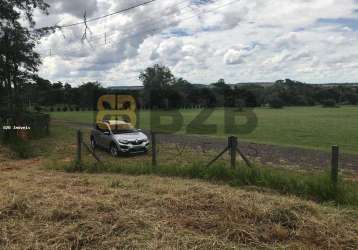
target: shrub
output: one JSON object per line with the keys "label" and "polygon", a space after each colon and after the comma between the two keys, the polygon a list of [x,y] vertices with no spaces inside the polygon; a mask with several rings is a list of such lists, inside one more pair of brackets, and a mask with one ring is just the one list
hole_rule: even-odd
{"label": "shrub", "polygon": [[60,107],[57,107],[57,111],[59,112],[62,111]]}
{"label": "shrub", "polygon": [[21,158],[22,159],[27,159],[33,157],[33,149],[28,141],[22,140],[18,138],[14,138],[12,142],[9,145],[10,149],[14,152],[16,153],[17,157]]}
{"label": "shrub", "polygon": [[50,112],[54,112],[54,107],[51,106],[50,108]]}
{"label": "shrub", "polygon": [[321,100],[321,104],[324,106],[322,107],[337,107],[337,104],[335,100],[333,99],[327,99],[322,101]]}
{"label": "shrub", "polygon": [[8,146],[16,155],[16,157],[23,159],[27,159],[32,157],[34,155],[33,152],[33,148],[27,140],[24,140],[20,138],[14,133],[9,132],[5,135],[3,135],[1,139],[1,143]]}
{"label": "shrub", "polygon": [[344,98],[345,99],[346,99],[348,104],[353,105],[357,105],[358,103],[358,94],[354,93],[348,93],[350,94],[346,94]]}
{"label": "shrub", "polygon": [[268,102],[269,106],[272,108],[279,109],[284,107],[284,103],[280,97],[274,96],[275,97],[271,97]]}
{"label": "shrub", "polygon": [[67,106],[64,106],[62,110],[63,112],[67,112],[68,110]]}
{"label": "shrub", "polygon": [[37,112],[41,112],[42,111],[42,107],[37,105],[35,107],[35,111]]}

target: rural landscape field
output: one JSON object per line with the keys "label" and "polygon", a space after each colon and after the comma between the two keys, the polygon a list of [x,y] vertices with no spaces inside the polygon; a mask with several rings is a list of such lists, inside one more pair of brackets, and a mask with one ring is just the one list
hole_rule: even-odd
{"label": "rural landscape field", "polygon": [[[82,173],[72,167],[76,154],[76,146],[75,142],[76,130],[59,122],[53,125],[50,137],[31,142],[31,146],[36,149],[30,159],[21,160],[5,148],[1,147],[1,201],[0,205],[1,247],[5,249],[33,248],[38,249],[83,249],[136,248],[219,249],[244,248],[331,249],[354,249],[358,246],[356,225],[358,221],[356,193],[358,189],[356,182],[357,175],[355,171],[344,171],[341,176],[347,185],[341,195],[347,197],[339,201],[342,205],[336,206],[330,202],[331,196],[324,171],[320,170],[288,170],[278,167],[268,170],[270,177],[263,173],[261,181],[255,183],[255,178],[248,173],[243,162],[239,164],[237,177],[231,175],[226,156],[208,170],[203,169],[203,165],[215,155],[215,151],[202,152],[197,149],[186,148],[179,153],[175,144],[161,144],[159,150],[159,165],[156,170],[150,168],[151,157],[145,155],[137,157],[114,159],[105,151],[96,151],[105,165],[98,165],[90,154],[84,153]],[[289,194],[299,187],[306,188],[295,195]],[[87,143],[90,131],[83,129]]]}
{"label": "rural landscape field", "polygon": [[[257,127],[252,133],[239,135],[239,140],[244,140],[261,143],[303,147],[328,151],[335,144],[340,145],[343,151],[347,153],[358,154],[358,106],[347,106],[339,108],[323,108],[319,106],[317,107],[287,107],[281,110],[277,110],[266,108],[256,108],[252,111],[256,114],[258,121]],[[84,112],[56,112],[50,113],[53,119],[72,122],[86,123],[90,125],[95,121],[96,112],[86,111]],[[224,131],[224,110],[219,108],[215,110],[204,124],[214,124],[218,126],[218,132],[211,136],[223,137],[227,136]],[[184,119],[182,129],[177,133],[184,133],[187,126],[202,110],[178,110]],[[138,111],[140,128],[151,130],[150,119],[151,112],[157,112],[155,111]],[[171,123],[170,118],[164,117],[166,113],[173,113],[168,111],[156,111],[164,116],[162,124]],[[246,122],[245,117],[238,112],[237,123],[242,124]]]}
{"label": "rural landscape field", "polygon": [[136,1],[114,0],[0,0],[0,250],[26,250],[201,249],[285,249],[358,250],[358,71],[356,53],[358,46],[358,1],[287,0],[140,0]]}

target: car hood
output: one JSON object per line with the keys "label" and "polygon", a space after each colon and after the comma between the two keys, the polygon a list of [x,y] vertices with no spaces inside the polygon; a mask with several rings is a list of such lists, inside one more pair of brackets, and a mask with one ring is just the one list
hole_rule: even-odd
{"label": "car hood", "polygon": [[113,137],[117,140],[124,140],[131,141],[140,140],[144,140],[148,139],[146,135],[144,133],[140,132],[134,132],[132,133],[117,134]]}

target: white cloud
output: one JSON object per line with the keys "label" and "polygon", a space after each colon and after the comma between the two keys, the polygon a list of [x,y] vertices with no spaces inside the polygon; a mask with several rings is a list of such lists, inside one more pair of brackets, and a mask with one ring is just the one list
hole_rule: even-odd
{"label": "white cloud", "polygon": [[242,53],[241,55],[240,51],[232,49],[229,49],[224,56],[224,62],[229,65],[232,65],[239,64],[243,63]]}
{"label": "white cloud", "polygon": [[98,1],[96,0],[77,0],[73,1],[69,0],[47,0],[46,2],[51,5],[50,13],[55,14],[56,14],[60,13],[73,15],[80,18],[83,18],[85,11],[88,17],[89,17],[93,15],[97,10],[98,6]]}
{"label": "white cloud", "polygon": [[[58,32],[43,40],[38,49],[45,58],[40,72],[42,76],[54,81],[60,80],[77,83],[89,80],[100,80],[108,85],[117,84],[139,84],[138,75],[141,70],[156,63],[161,63],[170,67],[176,75],[198,83],[209,83],[223,77],[229,82],[254,81],[271,81],[288,77],[310,82],[356,81],[358,74],[356,59],[358,52],[358,20],[356,28],[339,22],[340,19],[357,18],[353,10],[358,8],[358,3],[354,0],[244,0],[238,1],[220,0],[199,5],[193,5],[191,0],[185,1],[158,1],[125,14],[116,15],[88,25],[93,33],[88,35],[91,45],[80,42],[85,26],[78,26]],[[51,0],[53,7],[50,16],[46,17],[37,14],[39,26],[58,23],[65,24],[80,21],[85,8],[90,16],[98,16],[145,1],[105,0],[76,1],[62,0]],[[318,22],[323,19],[334,20],[329,23]]]}

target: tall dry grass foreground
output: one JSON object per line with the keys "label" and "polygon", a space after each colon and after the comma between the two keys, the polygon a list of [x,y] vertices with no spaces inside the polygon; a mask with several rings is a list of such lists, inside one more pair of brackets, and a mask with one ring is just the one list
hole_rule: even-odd
{"label": "tall dry grass foreground", "polygon": [[358,211],[353,209],[340,209],[273,193],[272,191],[249,188],[242,189],[221,185],[215,185],[200,181],[150,176],[135,176],[100,174],[95,175],[67,173],[39,169],[42,159],[24,160],[9,160],[2,156],[0,166],[0,249],[358,249]]}

